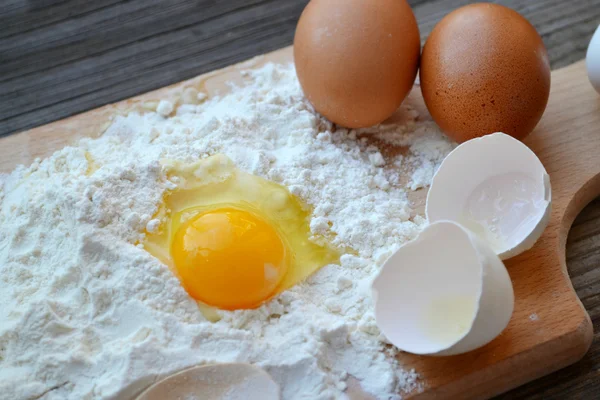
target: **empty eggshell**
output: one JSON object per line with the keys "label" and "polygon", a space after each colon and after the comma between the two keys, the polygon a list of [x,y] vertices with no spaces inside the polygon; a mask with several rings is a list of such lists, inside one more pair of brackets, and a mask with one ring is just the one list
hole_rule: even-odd
{"label": "empty eggshell", "polygon": [[134,400],[194,399],[213,400],[234,399],[257,400],[280,400],[280,387],[267,372],[256,366],[250,364],[236,363],[228,364],[216,364],[193,367],[173,374],[151,386]]}
{"label": "empty eggshell", "polygon": [[439,221],[426,227],[415,240],[406,244],[387,260],[372,286],[376,323],[388,340],[401,350],[420,355],[453,355],[467,352],[487,344],[502,332],[510,320],[514,306],[514,295],[510,278],[502,262],[489,246],[469,230],[452,221]]}
{"label": "empty eggshell", "polygon": [[600,25],[596,30],[591,40],[587,50],[586,59],[586,63],[588,75],[590,81],[595,90],[600,93]]}
{"label": "empty eggshell", "polygon": [[444,220],[456,221],[481,237],[496,253],[503,260],[517,255],[531,248],[542,234],[549,220],[551,205],[551,189],[549,176],[538,157],[523,143],[503,133],[496,133],[465,142],[452,151],[442,163],[434,177],[427,197],[426,212],[429,222]]}

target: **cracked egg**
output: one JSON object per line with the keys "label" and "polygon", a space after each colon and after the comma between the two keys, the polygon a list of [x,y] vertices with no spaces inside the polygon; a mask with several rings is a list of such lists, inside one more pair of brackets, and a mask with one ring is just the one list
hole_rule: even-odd
{"label": "cracked egg", "polygon": [[324,265],[339,262],[340,253],[322,237],[312,237],[309,224],[310,211],[283,186],[237,169],[231,160],[223,155],[216,155],[191,164],[169,161],[164,163],[168,179],[178,185],[175,189],[167,191],[155,219],[161,221],[160,225],[147,234],[143,244],[147,251],[169,266],[179,278],[186,291],[201,304],[227,310],[256,308],[279,293],[302,281]]}

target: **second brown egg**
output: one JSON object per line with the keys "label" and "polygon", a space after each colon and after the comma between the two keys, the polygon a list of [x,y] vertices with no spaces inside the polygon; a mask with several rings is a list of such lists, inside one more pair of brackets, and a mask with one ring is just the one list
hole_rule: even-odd
{"label": "second brown egg", "polygon": [[547,53],[541,38],[533,26],[517,12],[501,5],[481,3],[459,8],[443,18],[433,30],[424,47],[421,61],[420,78],[422,93],[428,109],[436,122],[450,137],[460,142],[494,132],[504,132],[521,140],[530,133],[539,121],[547,104],[550,88],[550,67]]}

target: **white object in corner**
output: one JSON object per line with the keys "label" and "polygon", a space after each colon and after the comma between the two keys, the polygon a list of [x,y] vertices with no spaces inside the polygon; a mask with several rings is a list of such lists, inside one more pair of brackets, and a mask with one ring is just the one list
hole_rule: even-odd
{"label": "white object in corner", "polygon": [[600,26],[598,26],[591,40],[587,50],[586,61],[588,76],[590,81],[592,85],[599,94],[600,92]]}

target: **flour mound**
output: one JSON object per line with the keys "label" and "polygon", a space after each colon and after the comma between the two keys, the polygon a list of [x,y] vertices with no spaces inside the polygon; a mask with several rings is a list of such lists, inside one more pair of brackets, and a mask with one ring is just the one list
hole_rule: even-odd
{"label": "flour mound", "polygon": [[[84,140],[0,178],[0,392],[1,399],[129,399],[155,381],[178,370],[199,364],[221,362],[250,362],[265,368],[282,387],[284,399],[330,399],[343,397],[349,379],[360,381],[362,389],[383,400],[417,386],[415,371],[405,371],[395,358],[395,350],[386,344],[375,324],[368,285],[386,258],[403,243],[415,237],[424,224],[423,218],[412,218],[406,192],[427,185],[435,169],[452,146],[432,123],[414,120],[409,124],[372,128],[370,134],[381,139],[376,143],[397,142],[412,149],[405,156],[390,156],[360,132],[337,129],[314,112],[302,94],[292,66],[268,65],[248,73],[247,84],[222,97],[173,109],[163,101],[158,112],[117,117],[101,138]],[[325,236],[336,244],[355,250],[341,258],[341,265],[327,265],[309,278],[256,310],[219,312],[219,322],[207,322],[170,270],[138,245],[146,228],[155,229],[157,221],[152,220],[165,190],[177,187],[164,174],[160,161],[167,158],[190,162],[222,152],[246,171],[282,184],[313,208],[310,226],[315,236]],[[402,183],[399,165],[412,167],[411,182]]]}

